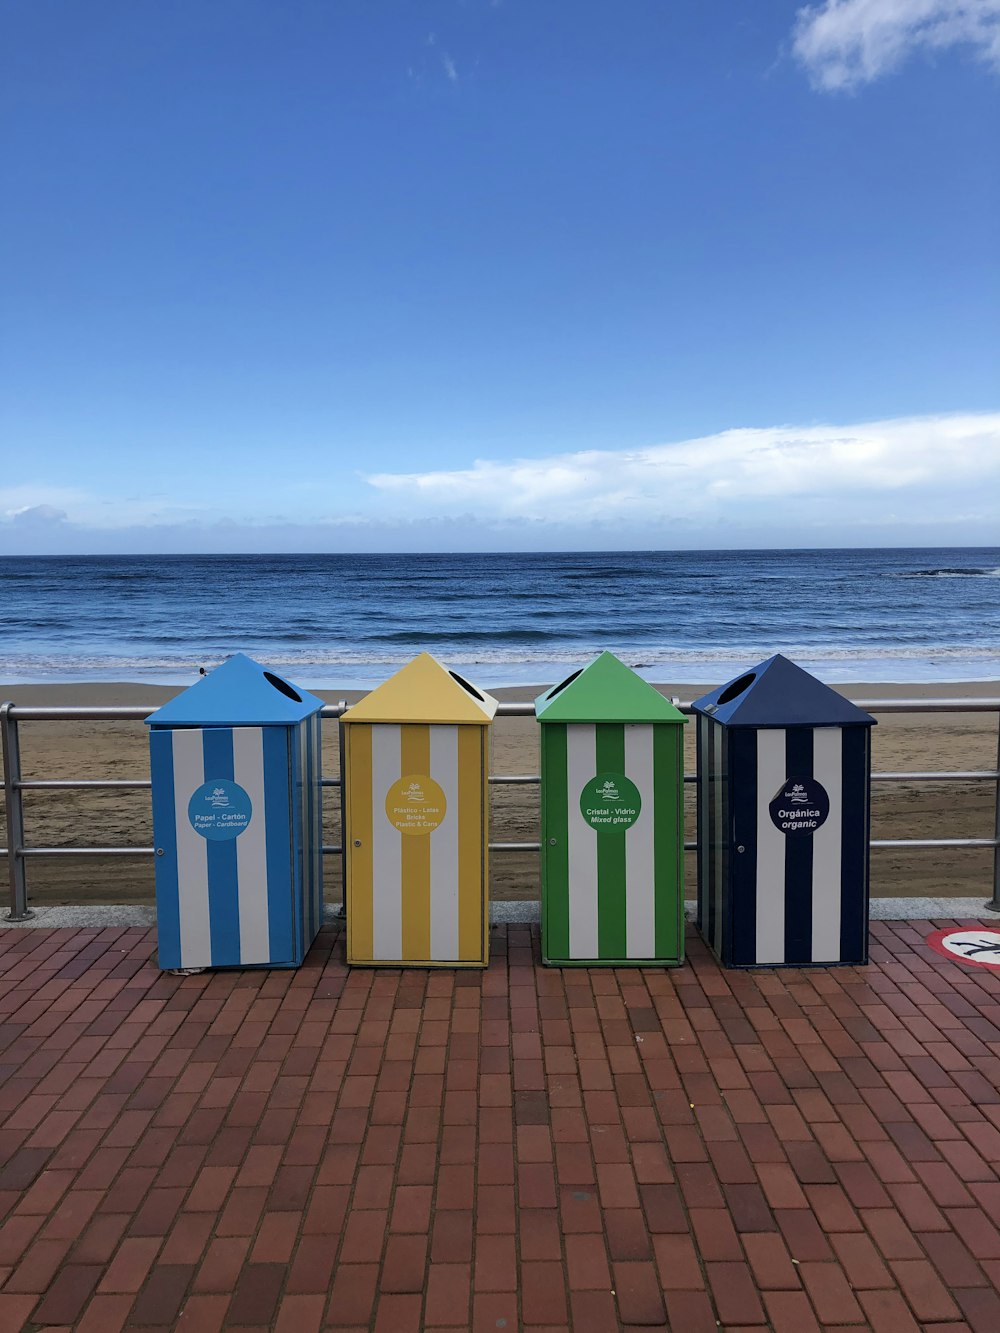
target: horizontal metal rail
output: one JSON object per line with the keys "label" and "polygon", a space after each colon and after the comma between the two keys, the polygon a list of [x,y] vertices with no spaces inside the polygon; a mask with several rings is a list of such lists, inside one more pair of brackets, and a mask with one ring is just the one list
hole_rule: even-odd
{"label": "horizontal metal rail", "polygon": [[[21,780],[14,784],[19,790],[122,789],[151,790],[151,780],[82,780]],[[871,772],[870,777],[872,782],[909,781],[998,781],[998,770],[971,771],[887,772]],[[488,780],[489,785],[540,785],[540,775],[489,775]],[[340,778],[321,779],[321,787],[338,789],[343,785]],[[698,774],[684,774],[684,784],[698,784]]]}
{"label": "horizontal metal rail", "polygon": [[[160,704],[91,706],[83,705],[10,705],[10,717],[17,721],[145,721]],[[982,698],[930,699],[868,699],[852,700],[856,707],[873,714],[916,713],[964,713],[1000,712],[1000,698],[986,697]],[[535,704],[527,701],[501,701],[496,710],[497,717],[535,717]],[[324,719],[335,720],[342,716],[350,705],[340,703],[324,705],[320,713]],[[678,701],[675,705],[682,714],[694,715],[693,702]]]}
{"label": "horizontal metal rail", "polygon": [[[25,791],[107,790],[151,790],[150,780],[73,779],[22,779],[19,746],[20,722],[99,721],[144,721],[157,705],[81,706],[43,706],[0,704],[0,730],[3,746],[3,772],[8,844],[0,853],[8,862],[10,885],[10,920],[23,920],[32,915],[28,907],[24,861],[33,857],[154,857],[154,847],[29,847],[25,845],[22,796]],[[1000,743],[999,739],[997,769],[953,771],[873,772],[872,782],[993,782],[998,786],[994,838],[871,839],[871,849],[970,848],[994,850],[993,896],[986,906],[1000,912]],[[1000,719],[1000,698],[942,699],[856,700],[857,706],[873,714],[996,713]],[[541,776],[533,774],[511,775],[493,774],[488,779],[490,786],[538,786]],[[497,717],[535,717],[534,703],[505,701],[498,704]],[[493,852],[539,852],[539,842],[496,841],[488,845]],[[349,707],[344,701],[322,707],[322,718],[338,720]],[[674,699],[675,706],[688,716],[695,711],[691,703]],[[322,853],[342,856],[342,846],[324,843]],[[341,789],[340,777],[321,780],[324,788]],[[684,774],[684,784],[697,784],[698,774]],[[696,851],[697,842],[684,842],[684,851]]]}

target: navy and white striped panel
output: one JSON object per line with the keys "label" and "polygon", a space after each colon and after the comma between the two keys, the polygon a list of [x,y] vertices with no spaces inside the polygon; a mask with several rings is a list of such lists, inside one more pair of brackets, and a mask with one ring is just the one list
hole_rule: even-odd
{"label": "navy and white striped panel", "polygon": [[[162,968],[246,966],[297,962],[292,904],[288,735],[283,727],[152,730],[150,737],[153,772],[153,809],[156,846],[164,850],[156,865],[159,963]],[[237,837],[216,841],[201,836],[191,825],[188,807],[192,796],[203,784],[222,780],[236,783],[246,793],[251,805],[251,820]]]}
{"label": "navy and white striped panel", "polygon": [[[797,728],[734,732],[731,792],[736,806],[734,826],[733,934],[731,960],[737,966],[797,965],[864,962],[867,956],[868,880],[869,738],[867,728]],[[829,816],[814,832],[799,836],[787,835],[771,820],[770,804],[788,782],[804,778],[816,779],[829,795]]]}
{"label": "navy and white striped panel", "polygon": [[709,879],[711,871],[711,846],[709,820],[711,780],[711,750],[709,738],[711,724],[707,716],[697,715],[697,769],[698,777],[697,800],[697,870],[698,874],[697,911],[697,926],[702,935],[712,944],[709,922]]}

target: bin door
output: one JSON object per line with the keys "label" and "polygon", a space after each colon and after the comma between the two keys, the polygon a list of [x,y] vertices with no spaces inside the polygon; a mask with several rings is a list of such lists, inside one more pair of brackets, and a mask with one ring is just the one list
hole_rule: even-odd
{"label": "bin door", "polygon": [[284,727],[151,730],[151,753],[159,953],[160,967],[288,966],[297,962],[289,735]]}
{"label": "bin door", "polygon": [[480,726],[348,723],[346,730],[346,829],[348,913],[348,961],[353,964],[437,966],[483,966],[486,960],[484,922],[486,911],[485,729]]}

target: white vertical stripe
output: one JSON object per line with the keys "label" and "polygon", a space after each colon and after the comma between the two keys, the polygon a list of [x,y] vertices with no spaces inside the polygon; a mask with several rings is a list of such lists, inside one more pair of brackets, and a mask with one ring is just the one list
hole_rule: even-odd
{"label": "white vertical stripe", "polygon": [[566,728],[567,769],[569,920],[569,958],[595,959],[599,957],[597,856],[596,832],[583,818],[580,809],[580,799],[583,787],[596,776],[596,726],[587,724],[568,724]]}
{"label": "white vertical stripe", "polygon": [[725,736],[725,729],[720,724],[712,724],[712,735],[710,741],[713,748],[713,787],[710,798],[714,804],[714,841],[713,848],[714,874],[714,928],[712,944],[716,953],[721,954],[724,942],[723,915],[725,899],[724,871],[728,865],[730,855],[728,831],[724,825],[725,798],[726,794],[723,772],[723,759]]}
{"label": "white vertical stripe", "polygon": [[429,728],[430,775],[442,788],[445,798],[445,819],[429,836],[430,850],[430,959],[436,961],[455,961],[459,954],[458,841],[458,726],[436,725]]}
{"label": "white vertical stripe", "polygon": [[756,869],[756,938],[755,961],[764,965],[785,962],[785,836],[775,825],[770,816],[769,806],[788,776],[786,769],[786,734],[784,730],[761,729],[757,734],[757,846]]}
{"label": "white vertical stripe", "polygon": [[649,958],[655,955],[655,937],[654,808],[653,730],[651,725],[626,725],[624,729],[625,773],[639,790],[641,801],[640,816],[625,834],[626,884],[626,956],[630,958]]}
{"label": "white vertical stripe", "polygon": [[373,724],[372,729],[372,886],[373,908],[373,953],[375,961],[402,960],[401,833],[389,822],[385,809],[386,796],[391,785],[401,777],[401,727],[394,724]]}
{"label": "white vertical stripe", "polygon": [[240,962],[246,965],[270,962],[270,947],[266,857],[266,828],[263,741],[263,731],[259,728],[233,728],[233,747],[234,781],[246,791],[251,801],[252,817],[247,827],[236,839],[240,949]]}
{"label": "white vertical stripe", "polygon": [[212,965],[209,906],[207,841],[193,829],[188,816],[188,807],[191,796],[205,781],[203,732],[196,728],[178,728],[171,731],[173,752],[180,942],[180,967],[207,967]]}
{"label": "white vertical stripe", "polygon": [[842,728],[816,728],[813,732],[814,743],[813,776],[826,789],[830,802],[829,815],[824,824],[813,833],[812,963],[839,962],[841,949],[841,864],[843,733]]}

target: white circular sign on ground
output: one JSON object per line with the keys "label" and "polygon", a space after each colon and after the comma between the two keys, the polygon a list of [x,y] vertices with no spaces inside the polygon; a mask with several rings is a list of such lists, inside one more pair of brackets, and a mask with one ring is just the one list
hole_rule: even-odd
{"label": "white circular sign on ground", "polygon": [[936,930],[926,937],[925,943],[941,956],[972,966],[990,968],[1000,970],[1000,930],[992,927],[973,928],[949,928]]}

